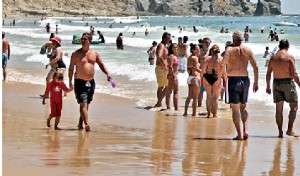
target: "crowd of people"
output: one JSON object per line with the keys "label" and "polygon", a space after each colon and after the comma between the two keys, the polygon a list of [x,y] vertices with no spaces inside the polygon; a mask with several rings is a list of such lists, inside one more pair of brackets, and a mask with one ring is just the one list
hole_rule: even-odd
{"label": "crowd of people", "polygon": [[[252,88],[255,93],[258,89],[258,77],[259,73],[258,66],[251,49],[243,45],[244,33],[235,30],[232,35],[232,41],[227,41],[225,45],[225,51],[220,55],[220,50],[219,46],[215,44],[210,47],[211,39],[207,37],[199,40],[199,44],[190,44],[190,53],[187,57],[187,47],[183,44],[181,36],[178,39],[178,43],[171,43],[171,34],[167,32],[163,33],[161,42],[157,45],[156,52],[156,63],[155,72],[158,86],[157,91],[157,102],[153,107],[162,107],[162,101],[166,97],[166,108],[171,110],[170,101],[173,92],[173,98],[174,110],[178,112],[178,74],[185,72],[185,69],[179,69],[181,65],[182,59],[187,61],[185,67],[188,74],[187,82],[188,86],[188,94],[185,103],[183,116],[188,116],[188,107],[192,99],[192,116],[198,116],[197,110],[197,106],[202,106],[203,92],[206,91],[206,112],[207,118],[217,117],[218,105],[218,98],[226,91],[226,97],[225,102],[230,105],[234,125],[236,129],[237,135],[233,140],[247,140],[249,136],[248,131],[248,115],[247,106],[250,84],[248,65],[252,66],[254,77]],[[288,128],[285,134],[290,136],[299,137],[293,129],[293,125],[296,117],[298,102],[296,87],[294,81],[300,87],[300,81],[295,66],[295,58],[287,52],[290,43],[286,40],[281,40],[278,45],[279,49],[271,58],[268,65],[268,71],[266,76],[267,86],[266,93],[271,94],[270,78],[272,72],[274,77],[273,84],[273,98],[276,105],[276,120],[279,132],[278,138],[283,138],[282,124],[283,120],[282,110],[284,102],[288,102],[290,105]],[[181,52],[179,45],[183,45]],[[147,51],[153,50],[153,46]],[[287,66],[281,69],[283,64]],[[153,58],[153,51],[150,57]]]}
{"label": "crowd of people", "polygon": [[[153,41],[151,48],[147,51],[149,55],[149,61],[150,65],[155,65],[155,72],[158,86],[157,89],[157,101],[154,107],[162,107],[162,102],[165,97],[166,101],[166,108],[171,110],[171,96],[175,112],[179,110],[178,99],[178,74],[187,72],[188,93],[185,103],[183,116],[188,116],[189,112],[188,110],[191,99],[192,101],[192,116],[198,116],[197,107],[202,106],[203,97],[203,93],[206,92],[206,113],[207,118],[214,118],[218,117],[218,98],[226,91],[225,102],[229,104],[231,109],[233,122],[236,129],[237,135],[233,140],[247,140],[249,135],[248,132],[248,117],[247,106],[250,84],[248,69],[249,64],[252,66],[254,77],[252,88],[255,93],[258,89],[258,66],[251,49],[241,44],[245,39],[245,33],[250,31],[248,28],[245,32],[236,31],[232,33],[232,41],[226,42],[226,47],[224,53],[220,54],[220,47],[214,43],[211,47],[212,40],[207,37],[200,39],[198,44],[188,44],[188,36],[179,37],[177,44],[171,41],[172,36],[169,32],[164,32],[160,43]],[[88,121],[88,110],[94,94],[95,86],[94,76],[95,75],[95,62],[107,76],[108,81],[112,80],[111,76],[97,51],[91,49],[90,45],[92,41],[93,34],[89,33],[83,33],[80,40],[82,47],[72,53],[68,72],[69,84],[69,89],[63,82],[66,66],[63,61],[63,51],[61,38],[52,32],[49,39],[43,46],[44,51],[49,59],[46,69],[50,66],[51,68],[46,78],[46,87],[42,102],[44,105],[50,93],[50,102],[51,112],[47,120],[47,126],[50,127],[51,118],[55,117],[55,121],[54,130],[61,130],[58,126],[60,119],[62,107],[62,92],[69,92],[74,90],[77,101],[79,105],[80,115],[78,125],[78,129],[84,129],[90,131],[91,127]],[[283,124],[283,106],[284,102],[288,102],[290,106],[288,128],[285,135],[298,137],[299,135],[293,130],[293,126],[296,116],[298,104],[298,97],[295,83],[300,87],[300,81],[295,66],[295,58],[287,52],[289,48],[289,42],[284,39],[279,42],[279,50],[273,55],[269,61],[266,77],[267,88],[266,93],[271,94],[273,88],[273,98],[276,105],[276,122],[278,126],[279,133],[278,138],[283,137],[282,122]],[[6,79],[7,69],[7,62],[10,57],[10,47],[9,42],[4,38],[6,33],[2,33],[2,57],[3,79]],[[124,50],[123,35],[120,32],[116,40],[117,49]],[[273,86],[271,89],[270,80],[273,72]],[[264,58],[270,53],[267,46]],[[101,32],[98,30],[99,38],[101,38]],[[51,27],[46,27],[48,33]],[[188,48],[190,48],[190,54],[188,54]]]}

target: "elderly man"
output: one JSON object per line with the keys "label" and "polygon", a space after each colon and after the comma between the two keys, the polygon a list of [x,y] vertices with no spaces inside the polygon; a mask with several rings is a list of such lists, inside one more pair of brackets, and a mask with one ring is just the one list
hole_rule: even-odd
{"label": "elderly man", "polygon": [[268,68],[266,76],[266,81],[267,85],[266,92],[271,95],[270,80],[272,71],[273,73],[273,95],[274,103],[276,103],[276,114],[275,114],[277,126],[278,126],[279,133],[278,137],[281,138],[283,137],[283,132],[282,128],[283,122],[283,109],[284,101],[288,102],[290,107],[288,127],[286,134],[290,136],[299,137],[293,130],[293,125],[295,120],[298,107],[298,98],[296,88],[294,82],[295,81],[300,87],[300,83],[298,75],[296,71],[295,64],[295,58],[291,55],[287,53],[289,48],[289,44],[288,40],[281,40],[279,43],[279,51],[271,57],[270,62],[269,60]]}
{"label": "elderly man", "polygon": [[[223,61],[223,64],[226,64],[227,79],[226,94],[226,103],[229,103],[232,110],[232,114],[233,122],[235,126],[237,132],[237,136],[232,139],[237,140],[248,140],[248,127],[247,125],[248,113],[246,110],[246,104],[248,100],[248,94],[250,85],[250,81],[248,75],[248,71],[247,69],[249,62],[253,68],[254,73],[254,77],[253,90],[255,93],[258,89],[258,67],[255,59],[251,50],[248,48],[242,45],[243,38],[243,34],[239,31],[235,31],[232,36],[233,40],[233,47],[228,47],[226,50]],[[240,125],[240,124],[241,119],[243,126],[243,132]]]}

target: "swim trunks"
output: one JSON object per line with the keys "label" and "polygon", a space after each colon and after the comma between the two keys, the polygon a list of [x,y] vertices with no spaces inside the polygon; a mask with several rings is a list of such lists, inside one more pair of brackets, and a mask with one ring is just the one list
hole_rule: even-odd
{"label": "swim trunks", "polygon": [[293,80],[290,78],[286,78],[282,79],[273,79],[273,99],[275,103],[282,101],[291,102],[297,102],[298,100],[297,92],[296,87]]}
{"label": "swim trunks", "polygon": [[94,93],[95,87],[95,83],[94,79],[88,81],[80,79],[75,79],[74,82],[74,90],[75,94],[78,104],[83,103],[88,103],[88,104],[92,101]]}
{"label": "swim trunks", "polygon": [[168,86],[168,81],[167,77],[168,71],[162,67],[158,66],[156,66],[155,70],[157,82],[158,83],[158,87],[163,87]]}
{"label": "swim trunks", "polygon": [[185,72],[187,66],[186,65],[186,60],[187,60],[185,56],[179,56],[178,58],[179,64],[178,68],[178,72],[183,73]]}
{"label": "swim trunks", "polygon": [[235,104],[240,103],[244,104],[247,103],[248,99],[248,95],[250,83],[249,77],[245,76],[243,77],[228,77],[227,81],[225,98],[226,102],[227,103],[231,103]]}
{"label": "swim trunks", "polygon": [[6,68],[7,66],[8,61],[8,57],[7,53],[3,53],[2,56],[2,68]]}

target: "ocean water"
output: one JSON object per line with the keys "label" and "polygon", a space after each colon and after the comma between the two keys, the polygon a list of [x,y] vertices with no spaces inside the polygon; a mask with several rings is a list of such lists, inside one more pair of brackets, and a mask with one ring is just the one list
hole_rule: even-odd
{"label": "ocean water", "polygon": [[[45,55],[38,54],[41,47],[48,39],[50,35],[46,32],[45,27],[48,22],[51,27],[51,32],[55,32],[55,25],[58,24],[58,34],[62,39],[62,45],[65,55],[63,59],[67,66],[69,64],[71,53],[82,46],[72,44],[72,35],[90,31],[88,26],[84,26],[87,24],[95,26],[95,33],[100,30],[103,34],[107,43],[98,45],[92,45],[91,47],[99,52],[101,57],[117,84],[116,88],[112,88],[109,82],[106,81],[106,77],[96,65],[97,70],[95,78],[97,84],[96,91],[99,92],[129,98],[135,100],[136,104],[141,106],[154,105],[156,102],[156,91],[157,87],[155,75],[154,66],[149,65],[147,51],[153,41],[160,42],[162,34],[166,31],[172,34],[172,41],[176,43],[179,36],[189,36],[189,43],[197,43],[199,38],[210,37],[213,44],[219,44],[222,53],[226,41],[231,40],[231,33],[225,34],[219,32],[222,26],[229,29],[230,32],[237,30],[243,31],[247,25],[253,31],[250,34],[250,41],[244,44],[252,49],[259,66],[259,91],[256,93],[250,92],[249,100],[262,101],[268,106],[273,106],[272,97],[264,92],[266,87],[265,78],[266,71],[265,60],[262,56],[267,45],[271,52],[279,43],[275,41],[272,42],[268,39],[269,29],[276,29],[278,33],[282,29],[287,33],[278,35],[280,39],[288,39],[291,45],[289,51],[296,59],[296,67],[299,72],[300,66],[300,27],[280,26],[282,27],[272,25],[273,22],[284,21],[296,23],[300,23],[300,16],[252,17],[229,17],[199,16],[187,17],[163,16],[157,17],[147,16],[138,18],[134,16],[132,17],[90,17],[49,17],[41,22],[38,18],[36,24],[33,23],[35,19],[20,19],[16,20],[16,26],[10,26],[9,24],[12,20],[6,20],[2,29],[6,34],[6,38],[10,41],[11,47],[11,59],[8,66],[9,72],[7,80],[12,81],[24,82],[44,85],[47,72],[45,65],[48,61]],[[187,85],[186,83],[187,73],[179,74],[179,79],[180,91],[179,95],[182,99],[187,96]],[[121,51],[116,49],[115,42],[116,38],[121,31],[124,37],[125,50]],[[251,81],[253,81],[253,72],[250,65],[249,70]],[[193,32],[193,26],[200,30],[197,34]],[[150,34],[146,37],[144,33],[147,28]],[[65,75],[65,82],[68,83],[67,72]],[[261,28],[265,29],[265,33],[260,33]],[[179,29],[179,26],[184,28],[181,33]],[[94,39],[98,39],[98,35],[94,35]],[[109,25],[114,26],[109,29]],[[164,25],[167,29],[163,30]],[[133,32],[137,33],[133,36]],[[39,94],[43,92],[36,92]]]}

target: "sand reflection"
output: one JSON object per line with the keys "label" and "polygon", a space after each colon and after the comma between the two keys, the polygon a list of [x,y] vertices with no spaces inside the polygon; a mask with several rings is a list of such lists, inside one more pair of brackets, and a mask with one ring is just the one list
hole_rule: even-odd
{"label": "sand reflection", "polygon": [[[294,175],[295,170],[294,159],[293,149],[292,149],[294,142],[294,140],[287,139],[285,142],[286,142],[286,151],[282,151],[283,139],[278,139],[276,146],[274,150],[274,154],[273,165],[270,171],[269,170],[269,175]],[[282,154],[286,153],[286,156],[282,155]]]}
{"label": "sand reflection", "polygon": [[172,164],[174,156],[174,141],[176,134],[177,119],[173,116],[163,116],[157,115],[155,121],[155,126],[153,132],[152,145],[151,160],[153,165],[152,169],[152,173],[155,174],[160,174],[171,173],[172,171]]}
{"label": "sand reflection", "polygon": [[86,167],[90,166],[90,162],[89,145],[89,140],[91,136],[91,133],[82,131],[79,131],[78,134],[78,142],[77,149],[71,156],[68,164],[72,167]]}

